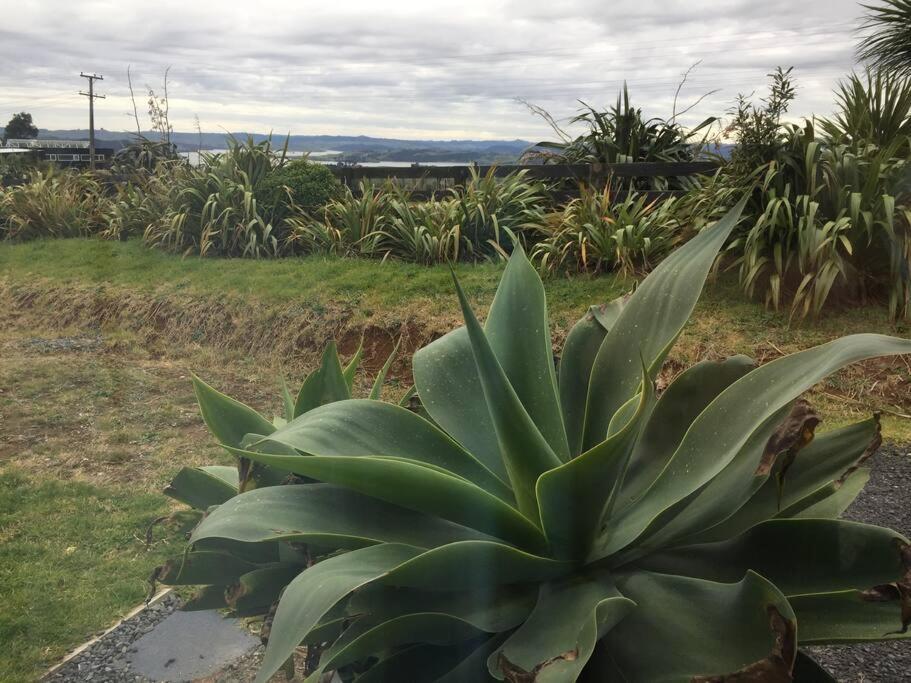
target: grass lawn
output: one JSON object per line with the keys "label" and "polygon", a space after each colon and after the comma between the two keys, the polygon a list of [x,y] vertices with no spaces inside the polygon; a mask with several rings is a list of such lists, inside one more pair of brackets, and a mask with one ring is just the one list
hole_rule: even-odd
{"label": "grass lawn", "polygon": [[[159,531],[150,550],[142,543],[146,524],[173,507],[158,492],[182,465],[230,461],[210,439],[198,415],[189,381],[190,370],[269,415],[279,411],[279,378],[285,376],[293,387],[312,363],[326,338],[341,337],[343,353],[351,353],[364,327],[372,334],[361,390],[368,385],[392,338],[407,328],[415,345],[458,324],[458,312],[448,270],[403,264],[313,257],[272,261],[182,259],[146,249],[136,242],[114,243],[89,240],[57,240],[14,245],[0,243],[0,605],[0,680],[32,680],[74,646],[108,626],[142,599],[151,568],[183,548],[176,532]],[[852,332],[870,331],[909,336],[908,327],[889,325],[882,307],[835,311],[816,321],[790,325],[786,317],[744,300],[734,284],[725,280],[710,284],[668,365],[669,375],[695,360],[745,353],[763,361]],[[830,427],[865,417],[873,409],[883,409],[886,438],[911,442],[911,403],[911,358],[869,362],[836,375],[810,397]],[[604,302],[626,291],[631,283],[605,277],[546,281],[554,332],[559,338],[590,304]],[[458,266],[458,276],[482,313],[492,298],[500,270],[499,266]],[[407,361],[396,368],[393,393],[404,391],[410,377]]]}

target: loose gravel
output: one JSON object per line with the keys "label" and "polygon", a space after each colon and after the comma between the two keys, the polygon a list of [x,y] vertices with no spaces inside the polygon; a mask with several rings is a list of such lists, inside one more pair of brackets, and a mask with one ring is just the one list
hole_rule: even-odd
{"label": "loose gravel", "polygon": [[[847,519],[891,528],[907,537],[911,537],[911,445],[901,446],[886,445],[870,460],[872,469],[871,478],[864,490],[843,516]],[[862,645],[829,646],[809,648],[813,657],[839,680],[848,683],[890,683],[911,680],[911,642],[906,640]]]}
{"label": "loose gravel", "polygon": [[[129,619],[44,680],[50,683],[155,683],[130,671],[128,660],[134,642],[180,606],[180,600],[170,593],[159,602]],[[871,461],[872,476],[864,491],[845,513],[847,519],[889,527],[906,536],[911,536],[911,446],[886,445]],[[888,683],[911,680],[911,644],[907,641],[861,645],[814,647],[809,649],[814,658],[841,681],[847,683]],[[215,683],[247,683],[252,680],[262,656],[262,647],[257,647],[208,681]]]}

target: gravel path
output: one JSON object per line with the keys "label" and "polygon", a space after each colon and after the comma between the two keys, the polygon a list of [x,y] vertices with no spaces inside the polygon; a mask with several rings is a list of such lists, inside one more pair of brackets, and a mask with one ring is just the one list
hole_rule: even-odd
{"label": "gravel path", "polygon": [[[179,606],[179,598],[169,594],[163,600],[127,621],[45,680],[51,683],[154,683],[130,670],[128,660],[133,643]],[[872,459],[872,476],[863,493],[846,512],[845,518],[888,527],[911,537],[911,446],[887,446]],[[816,647],[810,649],[814,657],[841,681],[848,683],[890,683],[911,680],[911,641],[864,645]],[[257,647],[216,676],[206,679],[207,683],[247,683],[252,680],[262,656],[262,647]]]}
{"label": "gravel path", "polygon": [[[911,445],[901,446],[886,445],[873,457],[871,478],[864,490],[843,516],[848,519],[888,527],[911,538]],[[888,683],[911,680],[911,640],[863,645],[831,646],[810,648],[814,658],[841,681],[848,683]]]}
{"label": "gravel path", "polygon": [[149,680],[132,672],[128,660],[131,653],[133,642],[152,629],[172,612],[180,606],[181,601],[175,594],[169,593],[156,603],[132,617],[125,620],[112,631],[101,638],[90,647],[52,674],[42,680],[52,683],[74,683],[78,682],[107,683],[150,683]]}

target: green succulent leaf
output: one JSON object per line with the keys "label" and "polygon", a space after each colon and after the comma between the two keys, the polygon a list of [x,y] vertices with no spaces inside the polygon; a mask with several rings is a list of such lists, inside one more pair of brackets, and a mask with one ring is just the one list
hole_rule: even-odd
{"label": "green succulent leaf", "polygon": [[383,544],[352,551],[317,563],[297,576],[284,591],[274,618],[264,658],[256,679],[257,683],[266,683],[282,666],[294,650],[335,605],[354,590],[383,576],[396,566],[420,553],[419,549],[404,545],[392,544]]}
{"label": "green succulent leaf", "polygon": [[[761,522],[779,516],[794,516],[813,505],[839,493],[835,500],[830,501],[830,505],[851,495],[864,477],[847,479],[846,474],[857,463],[866,459],[879,445],[879,423],[876,418],[822,434],[799,452],[788,472],[784,487],[780,492],[774,477],[767,477],[751,497],[729,517],[713,527],[685,539],[686,544],[708,542],[732,538]],[[822,514],[823,508],[818,509],[817,517],[836,517],[846,505],[833,514]],[[839,483],[843,476],[846,482]]]}
{"label": "green succulent leaf", "polygon": [[752,668],[754,672],[767,675],[744,680],[786,680],[793,664],[796,649],[795,616],[788,602],[775,586],[751,571],[737,583],[718,583],[678,576],[638,572],[616,578],[620,593],[637,603],[637,607],[604,636],[604,647],[623,680],[656,683],[676,681],[706,681],[705,677],[730,675]]}
{"label": "green succulent leaf", "polygon": [[249,433],[270,434],[274,429],[273,424],[251,408],[219,392],[194,375],[192,380],[200,411],[207,426],[214,436],[223,444],[235,447],[241,447],[245,435]]}
{"label": "green succulent leaf", "polygon": [[793,672],[793,680],[797,683],[837,683],[837,680],[820,666],[815,660],[804,652],[799,650],[796,657]]}
{"label": "green succulent leaf", "polygon": [[[330,342],[324,350],[320,367],[306,378],[299,392],[295,402],[294,413],[295,418],[315,408],[332,402],[345,400],[351,397],[349,381],[342,369],[335,342]],[[349,366],[351,370],[351,382],[357,368],[358,354]],[[271,432],[259,432],[267,435]],[[258,430],[248,430],[254,432]]]}
{"label": "green succulent leaf", "polygon": [[412,510],[440,517],[532,550],[541,550],[545,544],[543,535],[537,527],[511,506],[468,481],[415,461],[394,458],[367,456],[350,457],[342,456],[293,456],[273,455],[230,449],[237,455],[277,468],[283,469],[321,481],[346,487],[354,491]]}
{"label": "green succulent leaf", "polygon": [[603,305],[590,307],[587,313],[573,326],[565,341],[559,366],[559,388],[561,405],[571,456],[574,457],[581,452],[587,394],[593,365],[601,344],[622,310],[626,297],[621,297]]}
{"label": "green succulent leaf", "polygon": [[225,594],[228,605],[237,616],[254,616],[266,614],[279,596],[282,590],[305,568],[300,565],[285,564],[277,566],[258,569],[241,576],[237,583],[230,587]]}
{"label": "green succulent leaf", "polygon": [[383,583],[393,586],[431,590],[477,590],[479,585],[493,587],[535,581],[540,582],[564,576],[572,570],[572,564],[528,553],[513,547],[498,543],[481,541],[464,541],[445,545],[429,550],[397,567],[383,579]]}
{"label": "green succulent leaf", "polygon": [[535,483],[541,474],[560,465],[561,461],[536,426],[517,395],[492,349],[460,286],[454,279],[479,376],[484,397],[491,415],[503,459],[519,509],[527,518],[538,521],[539,516],[538,505],[535,493]]}
{"label": "green succulent leaf", "polygon": [[393,349],[375,379],[369,397],[370,399],[379,401],[382,394],[382,389],[388,373],[397,354],[401,341],[401,336],[397,341]]}
{"label": "green succulent leaf", "polygon": [[168,561],[156,570],[155,580],[167,585],[202,585],[207,584],[228,585],[234,583],[243,575],[261,567],[230,552],[203,550],[198,550]]}
{"label": "green succulent leaf", "polygon": [[[801,643],[807,645],[849,643],[904,639],[911,638],[911,631],[908,627],[909,620],[907,598],[904,603],[897,593],[898,589],[891,586],[884,586],[862,591],[854,590],[793,596],[789,597],[799,623]],[[893,595],[889,591],[893,589],[897,592]]]}
{"label": "green succulent leaf", "polygon": [[643,389],[636,404],[635,412],[622,428],[602,443],[565,464],[542,475],[537,484],[537,495],[540,506],[542,524],[555,557],[562,559],[581,559],[587,555],[596,536],[610,515],[612,504],[616,499],[630,455],[641,427],[641,421],[654,394],[654,388],[647,374],[643,373]]}
{"label": "green succulent leaf", "polygon": [[166,495],[199,510],[205,510],[214,505],[218,505],[237,495],[239,483],[237,467],[229,466],[206,466],[197,468],[182,468],[164,491]]}
{"label": "green succulent leaf", "polygon": [[652,372],[657,372],[690,316],[702,290],[705,280],[720,249],[738,222],[748,197],[744,198],[715,225],[705,230],[670,255],[645,279],[629,299],[601,345],[593,365],[588,390],[583,445],[583,450],[593,447],[605,438],[611,418],[618,409],[636,393],[640,380],[639,372],[640,354]]}
{"label": "green succulent leaf", "polygon": [[758,525],[736,538],[721,542],[684,547],[652,555],[637,562],[637,566],[645,570],[695,577],[730,583],[750,569],[772,581],[787,596],[808,593],[819,593],[849,589],[862,589],[899,580],[905,572],[902,557],[902,548],[907,542],[902,536],[888,529],[841,520],[821,519],[775,519]]}
{"label": "green succulent leaf", "polygon": [[[562,461],[569,460],[570,454],[559,399],[544,288],[540,276],[527,258],[521,244],[516,244],[501,278],[484,327],[484,334],[494,355],[520,403],[551,449]],[[478,362],[483,386],[491,380],[485,380],[483,365]],[[468,327],[471,338],[471,326],[466,323]],[[495,427],[498,422],[494,414]]]}
{"label": "green succulent leaf", "polygon": [[[755,429],[826,376],[852,363],[872,357],[911,353],[911,340],[871,334],[860,334],[842,338],[814,348],[777,359],[751,372],[721,393],[694,421],[673,457],[652,486],[635,506],[627,508],[627,514],[619,515],[609,531],[613,533],[606,554],[620,550],[640,535],[659,514],[707,484],[730,464]],[[723,520],[729,512],[726,501],[704,497],[705,509],[700,513],[703,519],[715,516],[715,523]],[[738,463],[739,467],[753,465],[754,472],[760,463]]]}
{"label": "green succulent leaf", "polygon": [[305,543],[331,548],[356,548],[379,543],[397,543],[426,548],[457,541],[487,539],[485,535],[441,519],[424,515],[330,484],[308,484],[302,485],[268,487],[251,491],[231,499],[210,513],[193,532],[189,542],[196,543],[204,539],[227,539],[247,543],[274,541]]}
{"label": "green succulent leaf", "polygon": [[[393,404],[363,399],[353,399],[331,403],[307,412],[268,436],[268,443],[279,443],[307,454],[321,456],[388,456],[405,458],[434,465],[470,481],[504,500],[512,501],[511,491],[506,484],[446,434],[413,412]],[[264,443],[261,450],[269,447]]]}
{"label": "green succulent leaf", "polygon": [[536,606],[529,617],[488,660],[490,673],[500,680],[522,680],[523,676],[540,683],[576,680],[593,652],[597,640],[625,617],[636,606],[634,602],[620,595],[612,578],[607,574],[577,577],[541,585]]}
{"label": "green succulent leaf", "polygon": [[658,400],[645,425],[632,453],[622,489],[619,506],[623,508],[633,504],[654,482],[675,452],[693,421],[722,391],[756,367],[755,362],[745,356],[735,356],[722,361],[703,361],[687,369],[670,384]]}
{"label": "green succulent leaf", "polygon": [[349,398],[353,388],[354,381],[362,359],[364,350],[364,337],[362,335],[354,355],[345,367],[343,371],[343,376],[348,389]]}
{"label": "green succulent leaf", "polygon": [[489,469],[505,481],[508,477],[490,413],[486,404],[466,328],[462,327],[449,333],[415,353],[413,357],[413,373],[416,387],[423,407],[437,424],[470,452]]}

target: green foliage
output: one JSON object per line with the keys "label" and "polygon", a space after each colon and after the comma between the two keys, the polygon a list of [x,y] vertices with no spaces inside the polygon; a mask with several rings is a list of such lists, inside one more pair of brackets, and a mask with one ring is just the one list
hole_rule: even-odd
{"label": "green foliage", "polygon": [[33,172],[29,182],[0,191],[0,231],[6,239],[27,240],[43,237],[78,237],[98,233],[106,227],[109,204],[99,183],[89,175],[49,168],[48,170]]}
{"label": "green foliage", "polygon": [[875,71],[867,70],[863,77],[853,74],[839,84],[836,94],[837,111],[833,118],[820,118],[819,123],[821,129],[833,143],[852,145],[874,145],[881,148],[892,148],[894,156],[911,157],[911,77],[903,77],[881,70]]}
{"label": "green foliage", "polygon": [[196,253],[200,255],[261,257],[279,255],[285,236],[283,222],[274,220],[271,210],[260,202],[256,190],[274,170],[285,163],[285,150],[275,151],[269,139],[256,144],[251,138],[244,142],[231,138],[227,152],[220,154],[203,154],[200,166],[195,168],[172,165],[173,172],[168,179],[172,186],[164,190],[169,204],[158,219],[147,227],[143,238],[149,245],[185,253]]}
{"label": "green foliage", "polygon": [[757,169],[773,161],[786,139],[781,120],[797,94],[792,75],[793,67],[786,69],[779,67],[769,75],[770,83],[768,97],[762,100],[760,105],[755,105],[743,95],[739,95],[732,115],[732,120],[725,132],[736,141],[726,172],[741,183],[747,181]]}
{"label": "green foliage", "polygon": [[787,127],[788,143],[766,170],[760,186],[760,210],[745,234],[730,246],[739,256],[740,280],[747,294],[762,292],[767,304],[777,309],[790,297],[792,315],[818,314],[835,293],[853,300],[882,295],[888,300],[891,317],[902,318],[911,314],[911,195],[906,184],[911,158],[898,152],[906,143],[899,137],[892,146],[882,147],[862,140],[849,145],[818,138],[811,121],[802,128]]}
{"label": "green foliage", "polygon": [[[574,137],[563,129],[549,113],[539,107],[530,105],[532,112],[545,120],[559,137],[558,141],[539,142],[525,156],[530,159],[539,159],[547,163],[577,163],[581,164],[639,162],[683,162],[696,160],[704,150],[710,128],[718,119],[710,117],[688,131],[673,118],[669,120],[657,118],[645,119],[641,109],[632,106],[627,88],[625,84],[614,105],[603,112],[583,102],[583,110],[571,120],[571,124],[583,124],[589,129],[586,133]],[[647,185],[652,189],[668,189],[668,178],[650,178]],[[684,179],[671,179],[671,185],[679,185]]]}
{"label": "green foliage", "polygon": [[858,55],[862,61],[867,61],[877,68],[911,77],[911,0],[883,0],[881,5],[864,5],[867,11],[866,18],[863,28],[866,32],[859,44]]}
{"label": "green foliage", "polygon": [[533,248],[531,258],[545,272],[597,272],[612,271],[627,275],[643,272],[657,265],[683,237],[683,229],[676,217],[677,211],[675,198],[649,201],[646,197],[633,191],[617,192],[608,185],[600,192],[584,186],[580,188],[580,197],[571,200],[560,210],[549,214],[544,222],[536,228],[543,237]]}
{"label": "green foliage", "polygon": [[550,202],[547,188],[520,172],[497,178],[493,170],[483,176],[473,169],[469,180],[462,186],[451,188],[442,197],[423,201],[415,200],[410,191],[390,182],[377,186],[370,183],[362,183],[357,194],[345,187],[342,196],[326,205],[321,221],[308,215],[289,219],[292,235],[288,243],[298,253],[328,253],[399,259],[427,265],[438,263],[498,258],[506,255],[514,239],[521,236],[527,225],[543,220],[544,210]]}
{"label": "green foliage", "polygon": [[[591,309],[571,331],[555,372],[543,285],[520,248],[510,258],[484,327],[456,285],[465,325],[414,354],[415,384],[426,418],[392,404],[346,398],[341,364],[330,346],[318,375],[323,405],[299,412],[288,396],[285,420],[265,421],[248,408],[197,384],[202,413],[224,447],[244,462],[303,477],[242,492],[210,510],[191,536],[187,554],[158,573],[170,582],[226,587],[227,604],[243,610],[234,596],[254,591],[259,615],[278,599],[258,681],[266,682],[301,644],[308,645],[309,682],[334,669],[345,680],[471,681],[712,680],[725,676],[790,681],[792,670],[812,669],[798,645],[908,638],[911,544],[894,531],[837,520],[864,482],[863,463],[881,443],[877,418],[813,438],[819,417],[800,395],[832,372],[866,358],[911,353],[911,340],[857,334],[757,366],[746,357],[706,362],[686,370],[658,397],[653,384],[674,342],[687,324],[712,264],[737,222],[743,203],[670,256],[627,299]],[[225,486],[212,472],[213,496],[202,505],[225,498]]]}
{"label": "green foliage", "polygon": [[14,114],[5,127],[2,139],[3,144],[10,139],[24,139],[37,138],[39,133],[38,129],[33,123],[32,114],[25,112]]}
{"label": "green foliage", "polygon": [[325,165],[302,160],[295,160],[269,173],[256,188],[256,192],[262,203],[276,219],[291,212],[291,208],[295,207],[307,213],[318,211],[332,200],[340,195],[341,186],[334,174]]}

